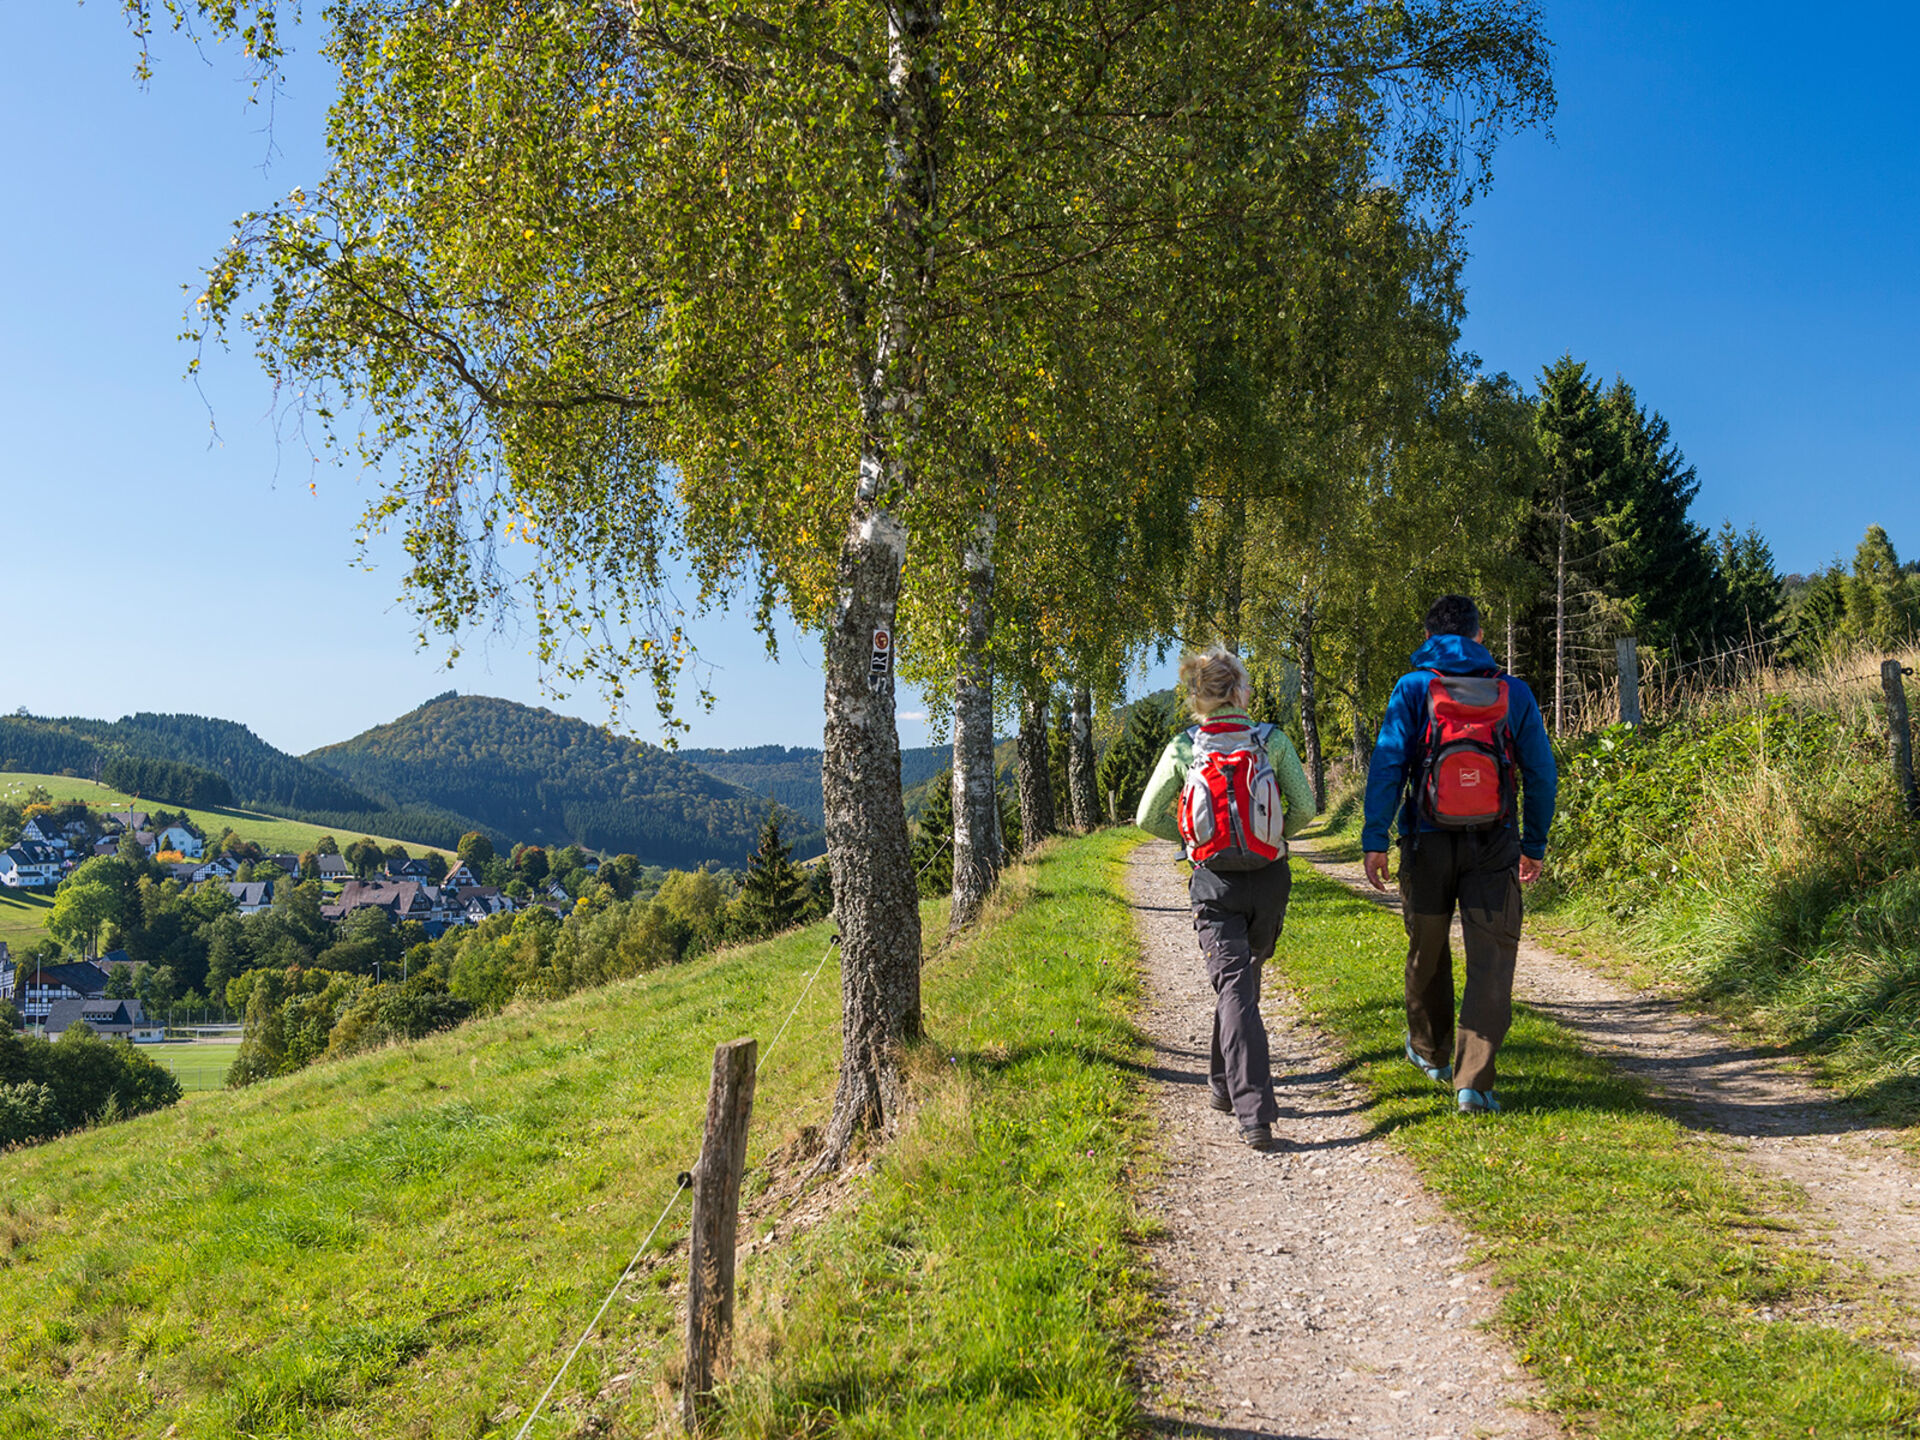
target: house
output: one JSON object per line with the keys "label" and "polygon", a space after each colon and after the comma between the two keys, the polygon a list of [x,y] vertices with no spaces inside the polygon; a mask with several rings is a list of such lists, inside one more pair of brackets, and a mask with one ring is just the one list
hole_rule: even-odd
{"label": "house", "polygon": [[108,835],[95,843],[92,847],[92,855],[96,857],[110,857],[116,855],[118,850],[119,840],[118,835]]}
{"label": "house", "polygon": [[479,886],[481,882],[464,862],[458,862],[445,878],[444,884],[457,890],[472,888]]}
{"label": "house", "polygon": [[274,893],[274,881],[228,882],[225,887],[227,891],[236,901],[239,914],[246,916],[258,914],[272,908]]}
{"label": "house", "polygon": [[16,967],[10,956],[10,950],[6,942],[0,942],[0,1001],[13,1001],[15,994],[17,975]]}
{"label": "house", "polygon": [[555,880],[549,882],[545,888],[545,897],[550,900],[570,909],[574,903],[574,899],[559,881]]}
{"label": "house", "polygon": [[0,883],[13,888],[45,888],[58,885],[65,861],[60,853],[44,843],[24,839],[0,854]]}
{"label": "house", "polygon": [[165,867],[170,877],[185,886],[195,883],[194,878],[198,869],[197,865],[190,860],[180,862],[168,862]]}
{"label": "house", "polygon": [[414,858],[396,864],[390,862],[387,867],[387,875],[393,879],[409,879],[432,883],[431,869],[426,859]]}
{"label": "house", "polygon": [[40,816],[28,821],[22,829],[20,839],[42,845],[64,854],[71,850],[71,845],[64,829],[45,816]]}
{"label": "house", "polygon": [[164,1038],[164,1027],[150,1022],[137,999],[107,999],[103,997],[64,1000],[54,1003],[45,1019],[44,1032],[49,1039],[57,1039],[74,1023],[83,1023],[96,1034],[109,1037],[123,1037],[135,1043],[158,1042]]}
{"label": "house", "polygon": [[322,854],[317,857],[318,861],[318,878],[323,882],[344,883],[352,878],[352,872],[344,859],[339,854]]}
{"label": "house", "polygon": [[151,817],[148,812],[130,810],[119,812],[108,812],[104,818],[107,823],[117,830],[126,831],[141,831],[149,829]]}
{"label": "house", "polygon": [[462,887],[456,894],[454,913],[461,923],[476,924],[496,914],[511,913],[515,908],[515,902],[496,887]]}
{"label": "house", "polygon": [[45,1019],[53,1006],[62,1001],[102,998],[108,979],[108,972],[92,962],[77,962],[64,964],[39,964],[20,978],[17,1004],[29,1022]]}
{"label": "house", "polygon": [[153,832],[143,829],[129,831],[148,857],[155,855],[158,849],[157,839]]}
{"label": "house", "polygon": [[584,857],[583,867],[588,876],[597,876],[601,863],[601,858],[597,853],[587,852]]}
{"label": "house", "polygon": [[195,868],[192,873],[194,884],[210,880],[230,880],[236,875],[240,864],[230,856],[220,856]]}
{"label": "house", "polygon": [[276,866],[285,874],[289,876],[297,877],[299,870],[299,856],[291,853],[277,853],[268,857],[268,862]]}
{"label": "house", "polygon": [[203,841],[196,833],[185,825],[176,824],[163,828],[156,837],[158,850],[176,851],[184,857],[197,858],[203,854]]}
{"label": "house", "polygon": [[322,918],[332,921],[342,920],[357,910],[369,907],[385,909],[395,924],[410,920],[425,922],[448,918],[437,887],[410,880],[381,880],[371,881],[349,880],[334,905],[322,906]]}

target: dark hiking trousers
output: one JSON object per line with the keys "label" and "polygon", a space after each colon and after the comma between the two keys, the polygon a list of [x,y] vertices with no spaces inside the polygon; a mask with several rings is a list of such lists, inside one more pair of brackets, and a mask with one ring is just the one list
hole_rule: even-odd
{"label": "dark hiking trousers", "polygon": [[[1521,889],[1518,881],[1519,837],[1510,826],[1491,831],[1427,832],[1401,843],[1400,892],[1409,944],[1405,976],[1405,1001],[1411,1047],[1431,1064],[1454,1066],[1454,1087],[1487,1091],[1495,1088],[1495,1056],[1510,1027],[1515,964],[1522,923]],[[1456,1035],[1450,929],[1456,903],[1462,920],[1466,975]]]}
{"label": "dark hiking trousers", "polygon": [[1262,965],[1273,955],[1280,934],[1291,884],[1290,868],[1283,859],[1256,871],[1216,873],[1198,866],[1189,880],[1189,893],[1194,925],[1216,998],[1209,1075],[1213,1096],[1228,1100],[1240,1125],[1271,1125],[1278,1117],[1270,1066],[1268,1037],[1259,1010]]}

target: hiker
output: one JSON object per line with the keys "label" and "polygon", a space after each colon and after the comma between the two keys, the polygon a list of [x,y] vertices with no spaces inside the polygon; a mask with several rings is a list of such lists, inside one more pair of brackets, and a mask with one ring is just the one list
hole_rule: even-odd
{"label": "hiker", "polygon": [[[1514,974],[1522,921],[1521,888],[1540,876],[1557,790],[1556,765],[1536,700],[1525,683],[1504,673],[1486,649],[1478,609],[1469,597],[1448,594],[1433,602],[1424,619],[1427,641],[1410,657],[1414,669],[1398,681],[1386,708],[1368,771],[1362,841],[1366,877],[1376,890],[1386,890],[1389,828],[1397,820],[1401,856],[1399,882],[1408,947],[1405,975],[1406,1057],[1432,1080],[1452,1087],[1462,1113],[1495,1113],[1496,1056],[1510,1025]],[[1463,928],[1466,978],[1456,1026],[1449,930],[1457,903]],[[1523,782],[1516,831],[1515,768]]]}
{"label": "hiker", "polygon": [[1188,884],[1193,921],[1216,997],[1209,1071],[1212,1108],[1236,1116],[1243,1141],[1260,1151],[1273,1149],[1271,1126],[1278,1117],[1270,1068],[1268,1037],[1258,1009],[1262,965],[1275,953],[1290,889],[1286,839],[1315,812],[1312,793],[1297,754],[1284,730],[1250,720],[1251,688],[1246,668],[1236,655],[1217,647],[1182,658],[1180,675],[1196,725],[1169,741],[1143,793],[1135,823],[1158,837],[1180,841],[1194,867]]}

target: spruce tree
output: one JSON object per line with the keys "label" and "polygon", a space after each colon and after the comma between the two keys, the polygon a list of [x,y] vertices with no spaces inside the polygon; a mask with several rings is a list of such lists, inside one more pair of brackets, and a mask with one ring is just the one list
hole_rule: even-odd
{"label": "spruce tree", "polygon": [[952,886],[952,845],[954,812],[952,792],[952,771],[943,771],[928,784],[926,803],[919,817],[909,851],[921,898],[936,898],[949,892]]}
{"label": "spruce tree", "polygon": [[791,846],[781,839],[778,814],[770,810],[762,827],[758,848],[749,859],[747,877],[735,906],[736,924],[742,937],[755,938],[781,932],[799,922],[806,906],[806,878],[790,858]]}

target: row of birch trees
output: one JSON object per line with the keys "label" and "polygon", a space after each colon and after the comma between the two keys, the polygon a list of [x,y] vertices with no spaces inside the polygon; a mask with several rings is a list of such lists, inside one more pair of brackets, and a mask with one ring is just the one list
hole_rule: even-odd
{"label": "row of birch trees", "polygon": [[[1042,768],[1048,696],[1071,693],[1072,775],[1092,786],[1090,715],[1144,648],[1220,634],[1258,656],[1298,643],[1302,687],[1367,667],[1365,613],[1488,503],[1454,461],[1506,422],[1506,392],[1471,379],[1455,356],[1462,218],[1504,137],[1550,113],[1549,50],[1533,0],[759,0],[336,0],[308,19],[337,75],[328,172],[241,225],[209,273],[195,332],[250,342],[316,446],[379,477],[364,526],[400,533],[423,631],[450,641],[509,608],[529,619],[556,686],[600,685],[613,712],[650,693],[667,726],[688,660],[687,608],[745,606],[770,638],[782,613],[819,638],[825,653],[824,800],[842,957],[844,1051],[825,1161],[901,1107],[900,1047],[919,1035],[922,938],[899,781],[896,688],[908,682],[940,697],[953,729],[954,923],[974,917],[1004,857],[993,771],[995,716],[1010,719]],[[129,0],[138,27],[173,19],[241,36],[268,85],[292,29],[273,0]],[[672,577],[691,570],[699,593],[676,599]],[[1070,782],[1073,815],[1098,802]]]}

